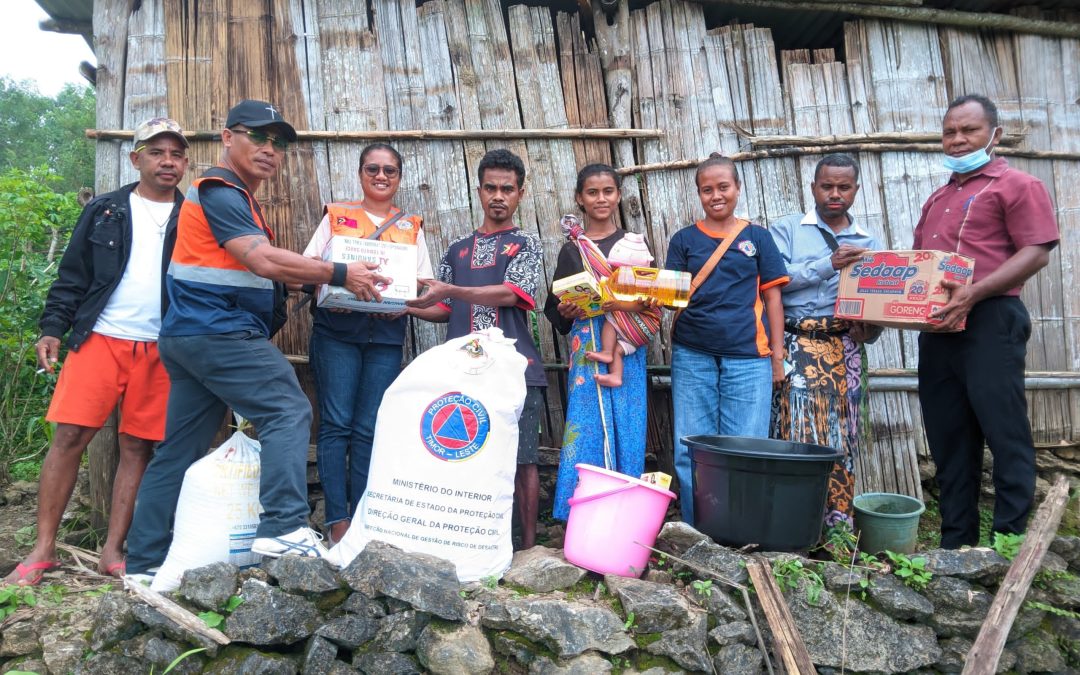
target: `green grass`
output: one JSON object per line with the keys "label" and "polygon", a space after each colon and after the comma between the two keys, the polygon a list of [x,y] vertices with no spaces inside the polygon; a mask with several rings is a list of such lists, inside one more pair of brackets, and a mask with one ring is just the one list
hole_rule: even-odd
{"label": "green grass", "polygon": [[13,481],[24,481],[37,482],[40,476],[43,458],[40,458],[11,464],[8,468],[9,473]]}

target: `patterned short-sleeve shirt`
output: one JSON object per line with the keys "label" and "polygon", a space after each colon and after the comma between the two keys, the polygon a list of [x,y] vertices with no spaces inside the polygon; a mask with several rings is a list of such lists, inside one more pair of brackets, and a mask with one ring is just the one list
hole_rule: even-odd
{"label": "patterned short-sleeve shirt", "polygon": [[437,275],[440,281],[462,287],[476,287],[503,284],[519,297],[514,307],[497,307],[468,303],[447,298],[441,305],[450,312],[447,337],[451,339],[491,327],[499,327],[507,337],[515,339],[516,350],[527,358],[526,383],[531,386],[547,386],[541,358],[533,339],[529,313],[536,309],[536,298],[542,279],[542,248],[538,237],[514,227],[491,233],[474,232],[452,243],[440,263]]}

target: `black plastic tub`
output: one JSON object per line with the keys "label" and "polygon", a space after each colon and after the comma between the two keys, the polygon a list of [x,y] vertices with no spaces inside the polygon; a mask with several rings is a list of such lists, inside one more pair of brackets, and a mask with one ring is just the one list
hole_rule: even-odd
{"label": "black plastic tub", "polygon": [[795,551],[807,549],[818,541],[823,521],[828,479],[834,464],[843,455],[840,451],[824,446],[767,439],[710,435],[683,437],[692,457],[693,493],[696,528],[720,544],[736,547],[755,544],[763,551]]}

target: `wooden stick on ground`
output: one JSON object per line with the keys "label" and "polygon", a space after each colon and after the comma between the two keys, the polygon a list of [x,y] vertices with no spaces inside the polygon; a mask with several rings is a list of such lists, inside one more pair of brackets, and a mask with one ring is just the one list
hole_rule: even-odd
{"label": "wooden stick on ground", "polygon": [[997,593],[972,647],[965,660],[964,675],[991,675],[996,672],[1001,653],[1014,620],[1055,534],[1063,512],[1068,501],[1068,482],[1065,476],[1059,474],[1039,509],[1031,520],[1032,524]]}
{"label": "wooden stick on ground", "polygon": [[159,611],[163,615],[191,631],[222,645],[228,645],[232,640],[218,630],[210,628],[199,618],[176,603],[153,591],[130,577],[124,577],[125,588],[142,600]]}
{"label": "wooden stick on ground", "polygon": [[774,648],[789,674],[809,675],[817,672],[804,643],[799,633],[767,560],[756,556],[747,565],[747,570],[752,580],[764,613],[773,633]]}

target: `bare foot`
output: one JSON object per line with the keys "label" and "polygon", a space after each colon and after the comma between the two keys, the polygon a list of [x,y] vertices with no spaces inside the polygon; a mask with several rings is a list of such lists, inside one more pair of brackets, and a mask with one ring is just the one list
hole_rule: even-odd
{"label": "bare foot", "polygon": [[610,353],[599,351],[595,351],[591,352],[586,352],[585,355],[586,359],[596,362],[608,364],[612,363],[614,357]]}
{"label": "bare foot", "polygon": [[599,374],[594,376],[594,380],[601,386],[608,387],[620,387],[622,384],[622,377],[618,375],[609,374]]}
{"label": "bare foot", "polygon": [[344,520],[333,523],[330,527],[329,538],[329,542],[331,546],[337,544],[344,537],[350,526],[351,522],[350,520]]}

